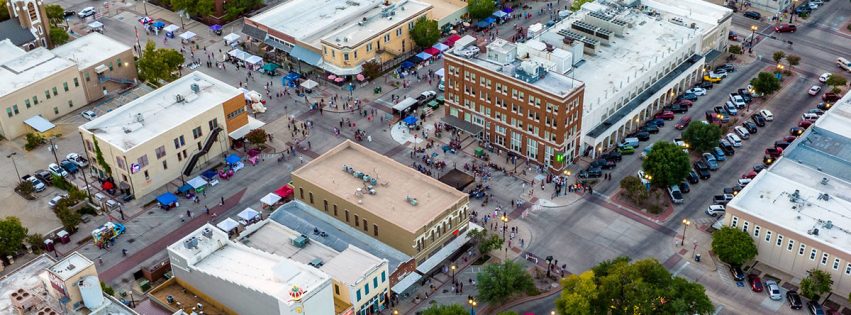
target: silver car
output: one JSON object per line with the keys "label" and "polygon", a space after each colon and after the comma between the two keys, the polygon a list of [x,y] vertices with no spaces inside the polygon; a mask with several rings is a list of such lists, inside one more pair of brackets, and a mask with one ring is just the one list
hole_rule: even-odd
{"label": "silver car", "polygon": [[772,280],[764,280],[765,290],[769,296],[771,300],[781,300],[782,298],[781,292],[779,286],[776,281]]}

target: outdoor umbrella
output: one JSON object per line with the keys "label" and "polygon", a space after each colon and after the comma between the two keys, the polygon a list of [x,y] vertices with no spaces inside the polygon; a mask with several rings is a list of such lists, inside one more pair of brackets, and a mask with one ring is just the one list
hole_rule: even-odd
{"label": "outdoor umbrella", "polygon": [[212,29],[210,30],[216,31],[220,31],[222,30],[222,26],[217,24],[215,24],[210,27]]}
{"label": "outdoor umbrella", "polygon": [[360,81],[364,81],[365,79],[364,75],[362,74],[357,74],[356,77],[357,80]]}
{"label": "outdoor umbrella", "polygon": [[337,78],[336,75],[332,74],[328,76],[327,79],[329,80],[333,80]]}
{"label": "outdoor umbrella", "polygon": [[239,162],[241,159],[237,154],[233,153],[226,158],[226,162],[229,164],[233,164]]}
{"label": "outdoor umbrella", "polygon": [[415,124],[417,122],[417,118],[415,116],[411,115],[410,115],[404,119],[403,120],[406,124],[411,125]]}
{"label": "outdoor umbrella", "polygon": [[344,81],[345,79],[340,77],[336,77],[338,78],[334,79],[335,82],[339,83]]}
{"label": "outdoor umbrella", "polygon": [[153,26],[159,28],[163,28],[165,25],[166,24],[162,21],[157,21],[153,23]]}
{"label": "outdoor umbrella", "polygon": [[310,79],[309,79],[300,84],[300,85],[306,89],[310,90],[314,88],[318,85],[318,83]]}

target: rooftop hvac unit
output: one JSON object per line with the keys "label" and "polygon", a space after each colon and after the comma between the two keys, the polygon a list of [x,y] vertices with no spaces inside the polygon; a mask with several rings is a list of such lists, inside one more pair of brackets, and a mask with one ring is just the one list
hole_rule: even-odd
{"label": "rooftop hvac unit", "polygon": [[309,238],[305,235],[303,234],[293,239],[292,240],[292,245],[298,248],[305,248],[309,243]]}
{"label": "rooftop hvac unit", "polygon": [[198,239],[194,236],[184,241],[184,247],[188,249],[196,249],[198,246]]}
{"label": "rooftop hvac unit", "polygon": [[213,234],[212,230],[209,228],[205,228],[202,232],[201,234],[206,237],[208,238],[212,238],[212,234]]}
{"label": "rooftop hvac unit", "polygon": [[191,90],[196,94],[200,93],[200,86],[196,83],[192,83],[190,86]]}
{"label": "rooftop hvac unit", "polygon": [[417,204],[417,199],[413,197],[407,196],[406,197],[406,201],[410,204],[414,206],[418,205]]}
{"label": "rooftop hvac unit", "polygon": [[185,98],[180,94],[176,94],[175,96],[175,100],[177,103],[181,103],[185,102]]}

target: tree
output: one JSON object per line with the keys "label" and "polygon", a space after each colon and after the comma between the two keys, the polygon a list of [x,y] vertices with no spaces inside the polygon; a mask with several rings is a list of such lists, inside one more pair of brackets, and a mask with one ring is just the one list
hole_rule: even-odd
{"label": "tree", "polygon": [[456,304],[442,305],[438,304],[434,304],[423,311],[421,315],[466,315],[470,313],[470,312],[460,305]]}
{"label": "tree", "polygon": [[112,175],[110,165],[106,163],[105,158],[104,160],[103,154],[99,146],[97,139],[94,136],[92,139],[95,151],[96,159],[96,161],[103,171],[107,176],[108,177]]}
{"label": "tree", "polygon": [[363,74],[369,80],[373,80],[381,76],[381,64],[376,60],[371,60],[362,64]]}
{"label": "tree", "polygon": [[16,185],[15,190],[17,192],[26,198],[29,199],[35,191],[35,189],[33,183],[27,180],[22,180]]}
{"label": "tree", "polygon": [[756,92],[767,96],[779,90],[781,86],[778,78],[774,75],[770,73],[766,72],[760,72],[757,77],[751,80],[751,84]]}
{"label": "tree", "polygon": [[49,34],[50,41],[53,47],[56,47],[68,42],[69,38],[69,35],[66,30],[60,27],[50,27]]}
{"label": "tree", "polygon": [[0,221],[0,255],[8,255],[17,252],[21,247],[24,240],[27,236],[28,228],[23,227],[20,221],[17,217],[10,216]]}
{"label": "tree", "polygon": [[427,48],[435,44],[440,37],[440,32],[437,21],[424,17],[420,17],[415,23],[414,27],[411,31],[411,35],[415,43],[420,47]]}
{"label": "tree", "polygon": [[482,19],[490,16],[494,13],[495,9],[495,5],[494,1],[490,0],[468,0],[468,11],[471,17],[478,19]]}
{"label": "tree", "polygon": [[690,124],[682,135],[684,141],[689,144],[690,148],[699,152],[706,152],[717,146],[718,146],[721,135],[721,128],[714,124],[695,123],[697,124]]}
{"label": "tree", "polygon": [[808,276],[800,281],[801,292],[803,296],[809,299],[818,301],[823,294],[830,292],[833,282],[829,273],[815,268],[808,271]]}
{"label": "tree", "polygon": [[[9,19],[10,18],[8,10],[0,9],[0,21],[4,21]],[[0,0],[0,8],[6,8],[6,4],[7,0]]]}
{"label": "tree", "polygon": [[485,254],[493,250],[501,248],[504,241],[496,234],[489,233],[489,231],[485,229],[476,229],[468,232],[468,237],[476,244],[478,244],[478,249],[480,253]]}
{"label": "tree", "polygon": [[734,54],[742,54],[743,52],[742,47],[738,45],[730,45],[728,49],[729,53]]}
{"label": "tree", "polygon": [[772,57],[775,62],[775,63],[779,63],[785,56],[785,53],[782,51],[775,51]]}
{"label": "tree", "polygon": [[642,163],[642,166],[646,173],[651,176],[651,182],[658,187],[666,187],[670,185],[680,183],[688,174],[690,170],[690,163],[688,154],[684,152],[682,148],[672,142],[664,141],[660,141],[653,144],[653,148]]}
{"label": "tree", "polygon": [[168,2],[171,6],[172,10],[177,11],[183,11],[191,15],[198,16],[206,16],[210,15],[213,11],[214,7],[214,0],[171,0]]}
{"label": "tree", "polygon": [[533,292],[536,290],[532,278],[526,270],[520,265],[511,261],[506,261],[501,264],[497,264],[487,265],[483,271],[477,275],[478,284],[479,298],[485,302],[495,304],[504,303],[509,298],[517,294]]}
{"label": "tree", "polygon": [[64,13],[65,11],[60,5],[56,4],[49,4],[44,6],[50,25],[57,26],[65,21]]}
{"label": "tree", "polygon": [[76,211],[69,209],[76,204],[69,198],[64,198],[58,201],[53,211],[62,223],[64,228],[69,231],[74,231],[77,227],[82,221],[81,215]]}
{"label": "tree", "polygon": [[796,55],[787,55],[785,58],[788,63],[790,66],[790,68],[794,68],[795,66],[799,65],[801,58],[800,56]]}
{"label": "tree", "polygon": [[257,128],[257,129],[252,130],[246,134],[245,139],[255,146],[261,146],[266,143],[268,139],[268,135],[264,129]]}
{"label": "tree", "polygon": [[138,61],[139,76],[150,82],[157,84],[161,81],[169,82],[179,77],[174,73],[178,71],[179,67],[184,61],[183,55],[173,49],[163,48],[156,48],[154,41],[150,40],[146,43],[144,51]]}
{"label": "tree", "polygon": [[243,13],[256,7],[262,3],[262,0],[232,0],[227,3],[225,18],[229,20],[237,17]]}
{"label": "tree", "polygon": [[576,0],[572,2],[570,9],[571,11],[575,12],[580,10],[582,5],[589,2],[591,2],[594,0]]}
{"label": "tree", "polygon": [[730,227],[724,227],[712,234],[712,250],[719,258],[722,261],[735,266],[740,266],[752,259],[759,253],[753,240],[748,233],[738,229]]}
{"label": "tree", "polygon": [[714,307],[701,285],[679,277],[674,277],[657,261],[653,259],[640,260],[630,264],[629,259],[625,257],[620,257],[613,260],[606,261],[579,275],[571,275],[562,282],[563,290],[556,302],[556,308],[559,314],[615,314],[619,315],[630,314],[707,314],[713,311]]}
{"label": "tree", "polygon": [[26,241],[30,246],[30,247],[35,254],[39,254],[42,252],[44,244],[44,238],[41,234],[37,233],[36,233],[28,235],[25,239]]}
{"label": "tree", "polygon": [[831,87],[831,88],[834,93],[838,93],[839,92],[837,86],[843,86],[847,84],[847,80],[845,77],[838,73],[832,73],[830,77],[826,80],[825,84]]}
{"label": "tree", "polygon": [[638,177],[634,176],[628,176],[623,178],[620,182],[620,186],[624,191],[627,197],[634,203],[638,205],[642,204],[649,196],[649,192],[645,186]]}

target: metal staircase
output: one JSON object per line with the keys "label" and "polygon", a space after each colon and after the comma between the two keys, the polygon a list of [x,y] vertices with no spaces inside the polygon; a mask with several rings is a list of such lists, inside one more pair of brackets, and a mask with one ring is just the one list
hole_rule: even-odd
{"label": "metal staircase", "polygon": [[189,160],[185,166],[183,173],[184,176],[189,176],[197,165],[199,159],[203,156],[207,154],[214,143],[218,141],[218,137],[219,133],[223,130],[221,126],[217,126],[208,136],[201,150],[194,152]]}
{"label": "metal staircase", "polygon": [[135,80],[118,78],[110,77],[102,75],[97,76],[100,84],[104,83],[108,81],[117,83],[122,84],[126,84],[131,85],[136,83]]}

